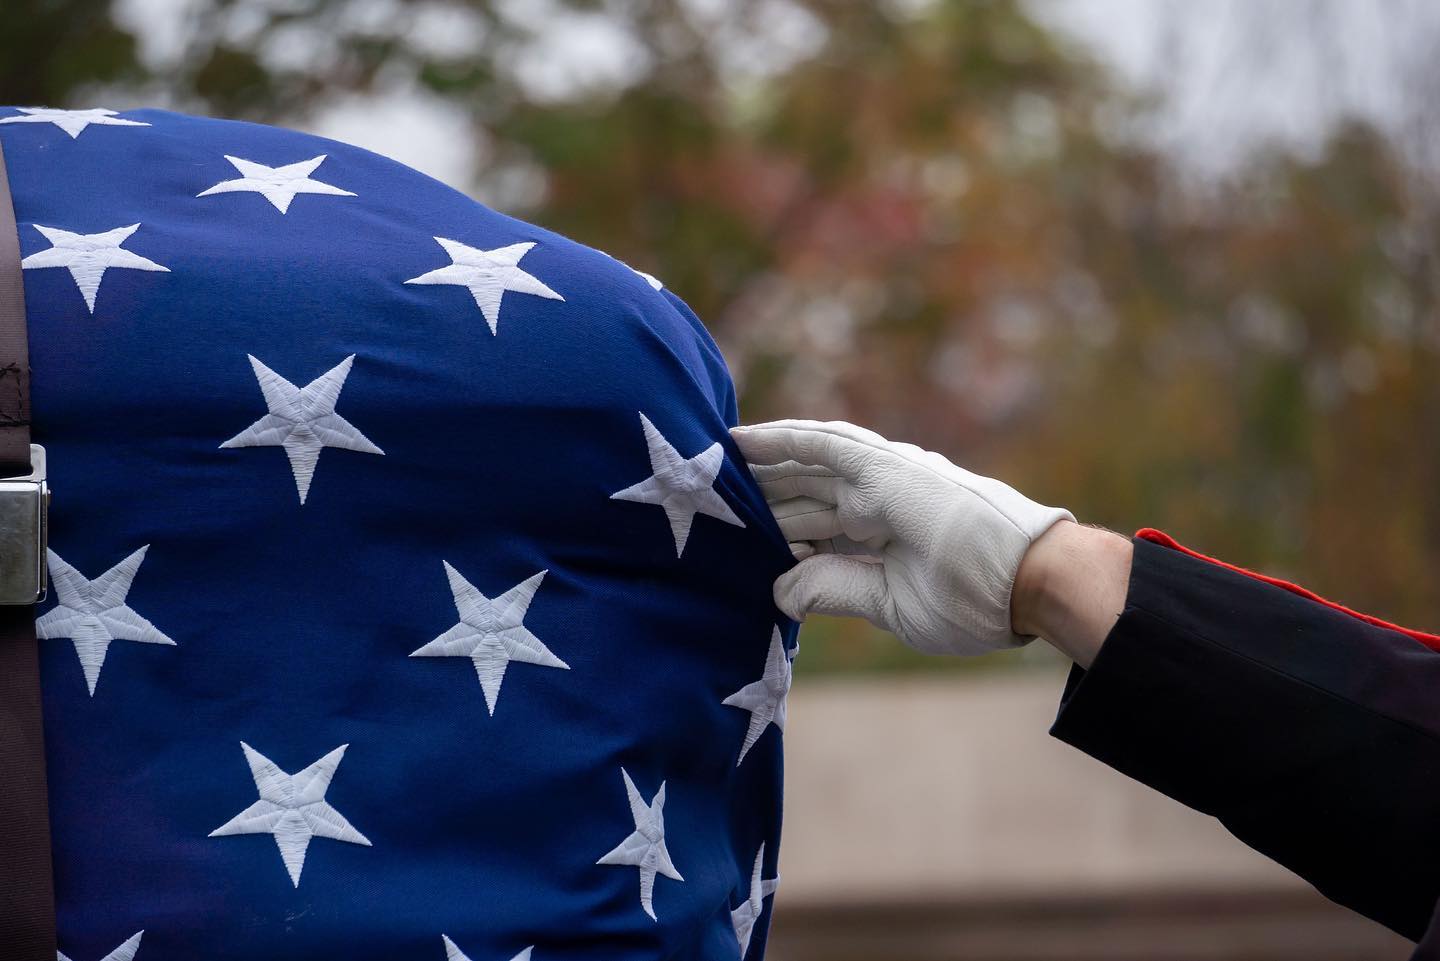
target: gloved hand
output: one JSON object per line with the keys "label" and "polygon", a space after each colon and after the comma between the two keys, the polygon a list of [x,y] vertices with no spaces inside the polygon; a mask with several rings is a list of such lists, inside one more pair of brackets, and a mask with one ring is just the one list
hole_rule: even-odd
{"label": "gloved hand", "polygon": [[863,617],[920,651],[971,655],[1023,644],[1032,639],[1013,632],[1010,616],[1011,593],[1021,560],[1030,544],[1060,519],[1075,520],[1068,511],[1039,505],[1003,483],[968,472],[939,455],[910,444],[896,443],[850,423],[788,420],[732,429],[731,433],[750,466],[800,564],[779,577],[774,586],[775,603],[789,617],[801,621],[809,612]]}

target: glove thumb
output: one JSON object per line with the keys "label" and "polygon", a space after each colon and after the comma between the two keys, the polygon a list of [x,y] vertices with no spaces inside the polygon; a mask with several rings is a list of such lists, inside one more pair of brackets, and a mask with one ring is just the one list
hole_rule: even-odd
{"label": "glove thumb", "polygon": [[882,628],[893,630],[890,615],[892,604],[882,565],[845,555],[826,553],[809,557],[776,579],[773,592],[776,606],[793,620],[802,621],[810,613],[849,617],[861,617]]}

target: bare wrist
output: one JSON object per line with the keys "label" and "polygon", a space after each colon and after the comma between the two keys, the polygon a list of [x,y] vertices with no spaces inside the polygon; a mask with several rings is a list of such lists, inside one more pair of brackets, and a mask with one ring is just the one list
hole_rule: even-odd
{"label": "bare wrist", "polygon": [[1041,637],[1081,665],[1088,667],[1124,607],[1133,548],[1129,540],[1113,532],[1060,520],[1032,544],[1022,559],[1012,592],[1011,615],[1016,633]]}

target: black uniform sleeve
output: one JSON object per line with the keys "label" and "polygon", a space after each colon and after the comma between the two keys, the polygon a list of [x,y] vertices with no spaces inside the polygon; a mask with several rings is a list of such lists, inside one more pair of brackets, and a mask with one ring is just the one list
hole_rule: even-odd
{"label": "black uniform sleeve", "polygon": [[1237,837],[1300,875],[1329,897],[1416,941],[1424,935],[1440,896],[1440,655],[1414,637],[1176,549],[1137,538],[1126,607],[1088,671],[1076,668],[1069,678],[1052,734],[1124,773],[1193,808],[1217,817]]}

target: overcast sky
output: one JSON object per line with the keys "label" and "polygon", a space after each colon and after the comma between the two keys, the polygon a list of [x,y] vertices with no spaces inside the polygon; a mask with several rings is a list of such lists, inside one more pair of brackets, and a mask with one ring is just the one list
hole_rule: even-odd
{"label": "overcast sky", "polygon": [[1134,85],[1163,91],[1166,103],[1151,134],[1201,170],[1222,172],[1258,144],[1272,139],[1303,150],[1318,147],[1337,120],[1349,115],[1370,119],[1394,135],[1429,141],[1413,145],[1432,153],[1436,146],[1434,92],[1440,79],[1440,4],[1430,0],[1031,0],[1031,7],[1078,38]]}

